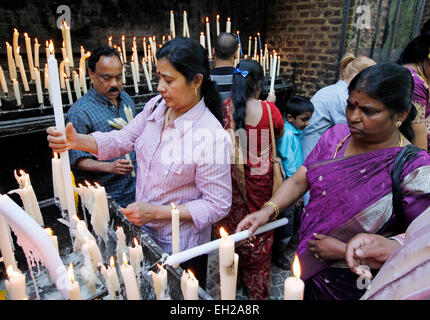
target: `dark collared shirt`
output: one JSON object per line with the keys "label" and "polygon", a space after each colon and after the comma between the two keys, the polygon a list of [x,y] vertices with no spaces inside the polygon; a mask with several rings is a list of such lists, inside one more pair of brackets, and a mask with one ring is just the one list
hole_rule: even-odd
{"label": "dark collared shirt", "polygon": [[[117,108],[104,96],[91,88],[87,93],[72,106],[65,116],[66,123],[72,122],[78,133],[87,134],[98,131],[101,132],[108,132],[116,129],[109,124],[108,120],[113,121],[114,118],[123,118],[126,122],[125,106],[131,108],[134,117],[136,113],[134,102],[130,96],[122,90],[118,98],[119,104]],[[83,183],[86,179],[92,184],[96,182],[105,187],[108,194],[120,205],[124,207],[135,201],[135,179],[130,175],[121,175],[106,173],[100,173],[73,169],[76,181],[76,183]],[[74,165],[78,159],[85,158],[98,159],[89,153],[77,150],[69,150],[70,164]],[[130,153],[130,158],[136,170],[135,153],[134,151]],[[126,158],[124,156],[105,161],[112,162],[120,158]]]}

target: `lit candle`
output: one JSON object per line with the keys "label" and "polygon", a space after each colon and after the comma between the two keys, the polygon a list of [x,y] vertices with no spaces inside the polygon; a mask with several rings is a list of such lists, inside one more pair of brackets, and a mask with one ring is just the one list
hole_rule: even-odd
{"label": "lit candle", "polygon": [[68,269],[69,281],[70,279],[70,281],[67,289],[69,294],[69,299],[72,300],[82,300],[79,284],[78,282],[74,280],[74,275],[73,266],[71,262]]}
{"label": "lit candle", "polygon": [[2,67],[0,65],[0,81],[2,89],[4,94],[8,93],[8,89],[6,81]]}
{"label": "lit candle", "polygon": [[[90,255],[92,264],[94,269],[94,272],[98,271],[97,270],[96,266],[103,263],[103,260],[101,252],[94,238],[92,239],[86,239],[86,247]],[[83,250],[82,248],[81,251]]]}
{"label": "lit candle", "polygon": [[45,64],[44,73],[44,85],[45,89],[49,89],[49,73],[48,64]]}
{"label": "lit candle", "polygon": [[18,63],[18,58],[17,60],[18,55],[19,37],[19,33],[17,29],[15,27],[13,37],[13,49],[15,61]]}
{"label": "lit candle", "polygon": [[49,236],[51,241],[58,253],[59,253],[58,241],[57,236],[54,236],[53,234],[53,230],[50,228],[45,228],[44,230],[48,236]]}
{"label": "lit candle", "polygon": [[26,32],[24,35],[25,36],[25,40],[27,56],[29,67],[31,78],[33,80],[35,80],[34,65],[32,51],[31,44],[31,40],[28,36]]}
{"label": "lit candle", "polygon": [[22,57],[19,52],[20,52],[20,47],[18,47],[17,52],[18,53],[17,58],[18,65],[20,72],[21,77],[24,89],[26,92],[30,91],[30,90],[27,79],[25,67],[24,66]]}
{"label": "lit candle", "polygon": [[[55,123],[56,129],[65,134],[65,127],[63,109],[63,105],[62,103],[57,61],[52,53],[48,59],[49,81],[49,87],[51,92],[54,111]],[[74,221],[71,217],[76,214],[76,208],[74,199],[73,186],[68,151],[66,151],[61,153],[60,157],[61,161],[61,165],[63,172],[63,178],[67,204],[67,209],[69,216],[69,221],[73,227]],[[54,52],[53,43],[50,46],[50,53]]]}
{"label": "lit candle", "polygon": [[125,234],[122,227],[118,227],[116,231],[115,231],[117,238],[116,249],[116,253],[117,259],[121,265],[123,262],[123,254],[126,253],[127,248],[126,243],[126,239]]}
{"label": "lit candle", "polygon": [[217,15],[216,18],[216,27],[217,37],[220,33],[220,20],[219,22],[220,18],[220,15]]}
{"label": "lit candle", "polygon": [[151,52],[151,48],[148,48],[148,57],[149,59],[147,60],[148,64],[148,71],[150,80],[152,81],[152,65]]}
{"label": "lit candle", "polygon": [[134,60],[134,56],[132,56],[131,61],[131,65],[132,75],[134,86],[135,94],[138,94],[139,92],[136,70],[135,62]]}
{"label": "lit candle", "polygon": [[183,294],[184,300],[198,300],[198,289],[199,283],[195,276],[189,269],[187,273],[185,270],[181,278],[181,289]]}
{"label": "lit candle", "polygon": [[34,48],[34,63],[35,67],[39,68],[40,67],[39,62],[39,52],[40,44],[38,42],[37,38],[35,39]]}
{"label": "lit candle", "polygon": [[19,269],[14,270],[13,266],[8,266],[7,269],[8,278],[9,279],[5,280],[5,284],[8,294],[9,300],[28,300],[28,298],[26,292],[25,275],[20,272]]}
{"label": "lit candle", "polygon": [[270,92],[273,93],[275,92],[274,88],[276,72],[277,59],[277,55],[274,51],[273,60],[271,71],[271,79],[270,88]]}
{"label": "lit candle", "polygon": [[304,288],[304,282],[300,279],[301,271],[299,260],[297,255],[295,255],[295,258],[293,264],[293,272],[294,276],[286,278],[284,284],[284,300],[303,300]]}
{"label": "lit candle", "polygon": [[[177,254],[180,250],[180,223],[179,210],[178,210],[173,202],[171,202],[172,210],[171,210],[172,238],[172,254]],[[179,267],[178,264],[175,268]]]}
{"label": "lit candle", "polygon": [[52,172],[53,187],[54,193],[54,197],[59,200],[61,209],[63,211],[67,209],[63,179],[62,174],[61,161],[58,156],[58,154],[54,152],[54,156],[51,160]]}
{"label": "lit candle", "polygon": [[76,96],[77,100],[81,98],[82,95],[81,94],[80,84],[79,77],[76,71],[73,71],[73,79],[74,89]]}
{"label": "lit candle", "polygon": [[110,219],[108,204],[106,194],[105,188],[96,183],[95,182],[96,188],[93,189],[94,195],[94,201],[91,214],[91,223],[93,227],[96,234],[104,239],[105,243],[107,243],[107,236],[108,226]]}
{"label": "lit candle", "polygon": [[[80,84],[83,89],[87,88],[86,87],[86,73],[85,62],[91,55],[90,51],[84,54],[84,55],[80,60],[79,68],[80,76]],[[85,91],[84,89],[84,93],[86,93]]]}
{"label": "lit candle", "polygon": [[188,12],[184,11],[183,16],[183,37],[189,37],[188,23],[187,20],[187,13]]}
{"label": "lit candle", "polygon": [[170,12],[170,13],[170,36],[171,34],[172,38],[175,38],[176,36],[175,28],[174,13],[172,9]]}
{"label": "lit candle", "polygon": [[81,44],[80,49],[80,57],[82,58],[85,54],[85,50],[83,46]]}
{"label": "lit candle", "polygon": [[[66,77],[70,77],[70,70],[68,58],[66,48],[64,46],[65,45],[63,41],[63,47],[61,50],[62,50],[63,61],[66,60],[68,61],[64,64],[65,74],[68,76]],[[60,64],[60,72],[61,70],[61,62]],[[60,74],[60,78],[61,80],[61,76]],[[64,89],[63,86],[62,88]]]}
{"label": "lit candle", "polygon": [[83,244],[89,241],[90,240],[95,240],[94,236],[90,233],[85,223],[85,221],[81,220],[75,215],[74,214],[73,219],[76,223],[76,233],[75,240],[73,246],[73,251],[76,252],[81,251]]}
{"label": "lit candle", "polygon": [[152,85],[149,74],[148,68],[146,63],[146,59],[144,58],[143,57],[142,62],[143,68],[145,76],[146,81],[147,83],[148,89],[151,93],[153,90]]}
{"label": "lit candle", "polygon": [[10,231],[10,227],[5,218],[0,213],[0,250],[4,261],[4,265],[7,266],[12,266],[15,270],[17,267],[17,265],[14,253],[14,249],[13,242]]}
{"label": "lit candle", "polygon": [[67,56],[69,60],[69,66],[73,68],[74,66],[74,62],[72,46],[71,41],[70,27],[67,24],[65,20],[63,20],[63,27],[65,31],[65,39],[63,38],[64,42],[65,41],[67,53]]}
{"label": "lit candle", "polygon": [[262,48],[261,40],[260,33],[257,33],[259,43],[260,55],[263,55]]}
{"label": "lit candle", "polygon": [[254,37],[254,60],[258,59],[257,58],[257,37]]}
{"label": "lit candle", "polygon": [[127,300],[140,300],[140,295],[136,279],[133,268],[128,264],[126,255],[124,253],[123,258],[123,263],[120,267],[120,269],[124,285],[126,290]]}
{"label": "lit candle", "polygon": [[248,47],[248,55],[250,58],[251,54],[252,40],[252,36],[249,36]]}
{"label": "lit candle", "polygon": [[240,33],[241,32],[237,31],[238,47],[238,53],[239,53],[238,57],[238,61],[239,61],[241,56],[243,56],[241,42],[240,37]]}
{"label": "lit candle", "polygon": [[230,17],[228,17],[226,25],[226,31],[227,33],[231,33],[231,22]]}
{"label": "lit candle", "polygon": [[152,275],[154,290],[156,294],[157,300],[165,300],[167,296],[166,290],[167,288],[167,271],[161,265],[157,264],[157,265],[160,270],[158,274],[152,271],[148,272]]}
{"label": "lit candle", "polygon": [[[156,48],[155,39],[154,41],[155,37],[155,36],[153,37],[149,37],[149,40],[151,48],[152,57],[154,60],[155,62],[156,58],[155,56],[156,52]],[[151,56],[150,54],[149,56]]]}
{"label": "lit candle", "polygon": [[39,104],[43,104],[43,94],[42,87],[41,83],[40,72],[38,68],[34,68],[34,70],[36,81],[35,81],[37,96],[38,102]]}
{"label": "lit candle", "polygon": [[212,59],[212,53],[211,44],[211,40],[210,35],[211,37],[210,30],[209,19],[210,18],[206,17],[206,32],[208,47],[208,51],[209,59]]}
{"label": "lit candle", "polygon": [[19,89],[19,85],[17,80],[16,82],[16,79],[12,79],[13,92],[15,95],[16,105],[19,106],[22,104],[21,101],[21,93]]}
{"label": "lit candle", "polygon": [[134,238],[133,243],[134,243],[134,247],[129,247],[130,263],[135,273],[138,278],[140,277],[141,270],[141,266],[143,261],[143,254],[142,247],[138,242],[136,238]]}
{"label": "lit candle", "polygon": [[277,75],[279,78],[280,74],[280,68],[281,62],[281,58],[279,55],[278,60],[277,71]]}
{"label": "lit candle", "polygon": [[65,84],[65,65],[69,63],[68,62],[67,56],[60,64],[59,70],[60,86],[62,89],[66,89]]}
{"label": "lit candle", "polygon": [[64,75],[65,79],[66,91],[67,91],[69,104],[72,105],[73,103],[72,92],[71,94],[70,80],[68,76],[66,75]]}
{"label": "lit candle", "polygon": [[200,43],[204,48],[206,47],[205,44],[205,37],[204,32],[201,32],[200,37]]}
{"label": "lit candle", "polygon": [[220,276],[221,298],[223,300],[235,300],[236,296],[236,289],[237,277],[238,263],[239,257],[234,251],[234,240],[230,238],[228,234],[222,226],[220,232],[222,238],[221,239],[219,245],[219,268]]}
{"label": "lit candle", "polygon": [[112,37],[111,35],[108,39],[108,44],[111,48],[112,46]]}
{"label": "lit candle", "polygon": [[123,59],[124,63],[127,63],[126,51],[125,42],[125,35],[122,35],[122,45]]}
{"label": "lit candle", "polygon": [[101,273],[103,274],[109,294],[110,300],[116,300],[116,292],[120,290],[120,285],[115,265],[114,257],[112,256],[110,260],[110,267],[109,265],[107,270],[103,264],[100,265],[101,269]]}
{"label": "lit candle", "polygon": [[144,55],[146,61],[148,58],[148,53],[147,48],[146,37],[143,37],[143,41]]}
{"label": "lit candle", "polygon": [[133,47],[132,49],[133,53],[133,60],[135,63],[136,77],[137,83],[140,83],[140,70],[138,60],[139,62],[137,51],[137,47]]}
{"label": "lit candle", "polygon": [[7,51],[8,67],[10,79],[12,82],[12,80],[17,78],[16,65],[14,60],[13,49],[7,41],[6,43]]}

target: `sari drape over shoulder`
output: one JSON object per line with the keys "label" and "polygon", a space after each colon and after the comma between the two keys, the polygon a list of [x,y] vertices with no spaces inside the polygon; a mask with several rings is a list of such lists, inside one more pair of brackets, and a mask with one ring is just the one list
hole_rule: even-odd
{"label": "sari drape over shoulder", "polygon": [[[400,231],[392,205],[392,193],[391,170],[395,159],[401,149],[400,147],[389,148],[344,158],[345,149],[349,140],[346,140],[339,152],[336,159],[333,159],[337,145],[349,134],[349,128],[344,124],[339,124],[325,132],[314,149],[303,164],[307,169],[307,177],[310,190],[310,200],[302,214],[297,253],[302,264],[302,278],[306,280],[311,278],[330,266],[338,266],[339,262],[321,263],[308,251],[307,241],[314,238],[313,233],[325,234],[346,242],[360,232],[388,235],[406,231]],[[403,208],[407,226],[430,205],[430,156],[423,150],[411,161],[404,166],[402,176]]]}

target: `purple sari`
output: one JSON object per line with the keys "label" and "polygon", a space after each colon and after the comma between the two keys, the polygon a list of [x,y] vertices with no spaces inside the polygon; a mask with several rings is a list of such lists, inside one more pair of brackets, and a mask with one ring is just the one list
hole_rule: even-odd
{"label": "purple sari", "polygon": [[[392,209],[392,196],[391,169],[400,147],[385,149],[349,157],[343,157],[349,138],[345,142],[334,159],[336,147],[349,133],[347,124],[338,124],[325,132],[303,165],[307,168],[307,176],[310,192],[310,201],[302,213],[297,253],[301,262],[303,279],[306,280],[307,291],[313,292],[310,297],[321,299],[357,299],[364,293],[357,289],[355,285],[356,276],[351,273],[343,261],[321,263],[311,254],[307,247],[308,239],[314,239],[313,233],[325,234],[346,242],[360,232],[394,235],[397,231],[398,224]],[[424,151],[405,166],[402,175],[402,189],[404,193],[403,207],[407,226],[430,205],[430,156]]]}

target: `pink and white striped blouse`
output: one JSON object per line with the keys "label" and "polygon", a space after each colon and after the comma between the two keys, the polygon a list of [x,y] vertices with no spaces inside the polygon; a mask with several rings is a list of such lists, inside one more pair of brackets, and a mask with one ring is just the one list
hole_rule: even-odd
{"label": "pink and white striped blouse", "polygon": [[[176,205],[185,204],[193,219],[180,222],[180,251],[211,241],[211,225],[221,219],[229,213],[232,200],[232,190],[230,168],[230,157],[232,149],[231,138],[206,106],[203,99],[186,113],[170,123],[163,132],[164,118],[167,107],[163,99],[154,111],[153,107],[160,95],[150,100],[142,111],[123,129],[104,133],[98,132],[92,133],[96,140],[98,148],[98,159],[103,160],[115,157],[135,150],[137,162],[136,189],[136,200],[158,205],[167,205],[172,202]],[[167,253],[171,254],[171,220],[157,220],[142,227],[160,246]]]}

